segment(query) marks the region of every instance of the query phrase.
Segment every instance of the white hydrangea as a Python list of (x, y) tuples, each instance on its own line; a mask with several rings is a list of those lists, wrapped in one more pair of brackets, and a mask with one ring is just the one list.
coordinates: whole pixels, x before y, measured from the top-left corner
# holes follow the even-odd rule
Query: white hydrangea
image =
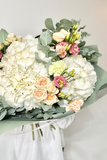
[(35, 39), (30, 35), (29, 35), (25, 37), (22, 42), (16, 41), (12, 42), (12, 43), (8, 48), (0, 64), (3, 68), (3, 70), (0, 70), (0, 97), (5, 99), (7, 103), (9, 106), (17, 108), (18, 107), (24, 107), (29, 110), (38, 106), (38, 101), (37, 103), (35, 99), (34, 101), (33, 95), (35, 88), (35, 84), (36, 78), (38, 74), (42, 76), (48, 76), (47, 71), (43, 63), (37, 63), (35, 60), (35, 52), (38, 52), (37, 48), (37, 44), (38, 44), (37, 40)]
[(64, 92), (66, 94), (71, 94), (74, 95), (69, 98), (73, 99), (78, 96), (78, 97), (83, 99), (84, 100), (85, 100), (93, 93), (95, 84), (97, 80), (96, 71), (95, 73), (94, 68), (89, 61), (88, 63), (87, 60), (80, 55), (72, 55), (72, 56), (64, 58), (63, 60), (68, 68), (68, 72), (69, 72), (74, 69), (76, 74), (75, 73), (74, 79), (76, 80), (72, 80), (69, 84), (68, 82), (67, 87), (63, 87), (61, 91), (62, 92)]

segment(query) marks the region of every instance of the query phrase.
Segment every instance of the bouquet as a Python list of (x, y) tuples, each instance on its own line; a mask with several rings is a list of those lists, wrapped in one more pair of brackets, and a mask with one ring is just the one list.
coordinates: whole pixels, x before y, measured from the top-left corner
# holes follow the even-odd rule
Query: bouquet
[(41, 34), (35, 38), (31, 35), (27, 35), (24, 39), (20, 36), (16, 36), (15, 34), (8, 34), (6, 30), (1, 29), (0, 34), (0, 87), (0, 120), (6, 121), (20, 121), (20, 125), (23, 124), (23, 121), (36, 121), (56, 119), (62, 118), (74, 113), (96, 101), (99, 90), (107, 87), (107, 73), (98, 66), (97, 65), (98, 57), (102, 55), (98, 51), (97, 46), (86, 46), (85, 43), (84, 38), (90, 35), (86, 32), (82, 32), (85, 26), (79, 27), (81, 21), (63, 19), (56, 23), (56, 27), (54, 27), (52, 19), (49, 18), (45, 20), (45, 24), (46, 28), (42, 30)]

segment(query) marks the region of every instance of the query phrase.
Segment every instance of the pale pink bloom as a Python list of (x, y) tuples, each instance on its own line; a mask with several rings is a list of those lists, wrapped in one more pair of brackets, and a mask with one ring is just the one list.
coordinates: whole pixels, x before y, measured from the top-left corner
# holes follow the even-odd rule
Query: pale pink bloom
[(62, 76), (56, 76), (56, 78), (55, 76), (53, 81), (55, 85), (56, 86), (62, 88), (62, 87), (66, 87), (67, 86), (65, 78)]
[(66, 56), (67, 52), (65, 51), (65, 47), (63, 46), (57, 45), (56, 47), (56, 51), (62, 53), (60, 54), (59, 55), (60, 58), (64, 58)]
[(45, 98), (44, 103), (48, 105), (52, 105), (57, 102), (59, 101), (56, 95), (52, 94), (48, 94), (46, 100)]
[(47, 95), (47, 92), (45, 88), (37, 88), (34, 92), (34, 98), (39, 102), (40, 102), (45, 99), (46, 99)]
[(50, 79), (46, 77), (37, 77), (36, 82), (36, 84), (37, 86), (46, 87), (49, 85), (50, 81)]
[(71, 53), (75, 55), (78, 55), (79, 53), (79, 48), (77, 44), (75, 43), (73, 43), (70, 48), (69, 51)]
[(66, 107), (66, 111), (68, 111), (72, 109), (74, 112), (78, 112), (80, 110), (81, 106), (83, 106), (84, 101), (81, 99), (75, 99), (68, 105), (70, 106)]
[(0, 52), (0, 59), (3, 55), (2, 52)]
[(59, 46), (64, 46), (64, 48), (67, 44), (68, 45), (70, 44), (67, 42), (60, 42), (55, 46), (61, 45)]
[(64, 58), (66, 56), (67, 52), (65, 50), (65, 46), (70, 44), (67, 42), (59, 42), (56, 46), (56, 51), (62, 53), (58, 56), (61, 58)]

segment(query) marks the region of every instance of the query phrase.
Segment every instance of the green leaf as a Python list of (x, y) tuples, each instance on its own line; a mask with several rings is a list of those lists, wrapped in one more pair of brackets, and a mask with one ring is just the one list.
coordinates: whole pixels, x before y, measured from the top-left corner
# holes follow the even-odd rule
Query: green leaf
[(65, 107), (57, 107), (56, 110), (57, 113), (61, 113), (65, 112)]
[(44, 46), (39, 43), (37, 47), (39, 51), (40, 49), (44, 54), (45, 52), (46, 57), (48, 57), (48, 52), (49, 54), (50, 50), (47, 46)]
[(77, 21), (77, 20), (72, 19), (71, 22), (72, 22), (72, 26), (77, 25), (77, 23), (80, 24), (80, 20)]
[(56, 31), (60, 31), (61, 29), (65, 29), (67, 31), (71, 28), (72, 24), (72, 22), (66, 19), (62, 19), (62, 21), (61, 19), (59, 24), (59, 22), (57, 23), (56, 24)]
[(78, 46), (79, 48), (84, 46), (86, 43), (87, 42), (83, 41), (79, 43)]
[(24, 110), (26, 108), (23, 107), (19, 107), (21, 108), (17, 108), (16, 111), (16, 112), (20, 112)]
[(53, 31), (55, 29), (53, 25), (53, 22), (51, 18), (47, 18), (45, 21), (45, 25), (47, 29), (48, 27), (48, 29)]
[(35, 117), (38, 118), (43, 118), (43, 114), (41, 113), (40, 113)]
[(81, 32), (81, 36), (80, 41), (81, 41), (86, 37), (91, 35), (86, 32)]
[(72, 22), (70, 20), (66, 19), (61, 19), (63, 20), (60, 20), (61, 25), (64, 29), (68, 31), (72, 25)]
[(45, 113), (44, 116), (45, 121), (46, 120), (53, 117), (51, 116), (53, 115)]
[(43, 46), (44, 45), (45, 46), (51, 43), (52, 41), (52, 36), (49, 30), (46, 31), (41, 33), (43, 34), (40, 35), (40, 40)]
[(42, 32), (44, 32), (48, 30), (44, 28), (43, 30), (42, 28)]
[(53, 107), (50, 105), (43, 105), (43, 107), (42, 107), (44, 111), (47, 111)]
[(48, 53), (48, 57), (55, 57), (60, 54), (62, 53), (58, 52), (49, 50), (51, 51)]
[(14, 108), (10, 108), (7, 112), (7, 115), (15, 115), (15, 109)]
[(36, 62), (46, 64), (48, 63), (40, 59), (37, 52), (35, 52)]
[(6, 40), (8, 33), (5, 29), (1, 29), (0, 32), (0, 42), (2, 43)]
[(49, 73), (49, 66), (51, 65), (51, 61), (52, 60), (48, 61), (47, 65), (46, 63), (47, 73)]
[(2, 109), (0, 112), (0, 120), (1, 120), (6, 116), (7, 112), (7, 110), (6, 109)]
[(79, 28), (78, 31), (80, 31), (80, 30), (85, 28), (86, 26), (87, 25), (84, 26)]

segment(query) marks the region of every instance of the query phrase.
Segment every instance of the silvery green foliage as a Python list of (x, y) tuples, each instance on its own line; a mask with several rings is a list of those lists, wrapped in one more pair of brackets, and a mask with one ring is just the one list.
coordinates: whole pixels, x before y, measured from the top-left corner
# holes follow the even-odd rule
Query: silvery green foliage
[(1, 29), (0, 32), (0, 42), (2, 43), (6, 40), (8, 33), (5, 29)]

